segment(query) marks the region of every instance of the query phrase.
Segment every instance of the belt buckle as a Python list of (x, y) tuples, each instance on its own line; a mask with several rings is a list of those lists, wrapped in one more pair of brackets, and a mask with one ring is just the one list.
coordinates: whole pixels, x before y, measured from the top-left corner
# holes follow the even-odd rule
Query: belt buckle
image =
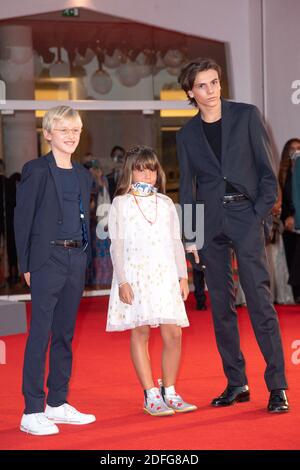
[(245, 196), (244, 194), (233, 194), (231, 195), (224, 195), (223, 200), (226, 204), (227, 203), (235, 201), (239, 201), (247, 198)]
[(68, 247), (68, 243), (67, 242), (69, 241), (65, 240), (64, 239), (64, 244), (63, 245), (66, 249)]

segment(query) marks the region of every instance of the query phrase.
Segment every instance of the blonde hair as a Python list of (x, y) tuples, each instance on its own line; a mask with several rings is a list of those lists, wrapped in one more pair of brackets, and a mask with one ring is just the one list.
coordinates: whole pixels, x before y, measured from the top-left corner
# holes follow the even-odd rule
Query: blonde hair
[(157, 171), (157, 179), (155, 185), (160, 193), (165, 194), (166, 177), (155, 152), (151, 147), (139, 145), (131, 148), (126, 152), (124, 165), (123, 167), (121, 176), (116, 190), (115, 195), (123, 195), (129, 192), (131, 188), (132, 180), (132, 171), (136, 169), (138, 170), (149, 169), (152, 171)]
[(79, 119), (82, 126), (82, 121), (80, 115), (77, 110), (74, 109), (68, 106), (66, 106), (60, 105), (62, 106), (57, 106), (50, 109), (44, 115), (42, 124), (43, 130), (46, 130), (47, 132), (51, 132), (55, 121), (57, 121), (63, 119)]

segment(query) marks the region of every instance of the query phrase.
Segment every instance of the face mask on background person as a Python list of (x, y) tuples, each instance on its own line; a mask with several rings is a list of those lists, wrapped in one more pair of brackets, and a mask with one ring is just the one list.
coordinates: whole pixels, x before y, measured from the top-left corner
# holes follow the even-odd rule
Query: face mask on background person
[(112, 158), (113, 162), (117, 164), (123, 163), (123, 154), (121, 153), (115, 153), (113, 157)]
[(293, 160), (295, 160), (300, 157), (300, 150), (298, 150), (290, 152), (290, 158)]

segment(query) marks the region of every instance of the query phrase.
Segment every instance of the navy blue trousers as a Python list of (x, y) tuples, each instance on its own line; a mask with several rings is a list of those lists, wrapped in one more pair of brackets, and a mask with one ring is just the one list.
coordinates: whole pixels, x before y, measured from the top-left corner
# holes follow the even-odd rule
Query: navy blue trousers
[(59, 406), (66, 402), (72, 366), (72, 342), (78, 308), (84, 287), (87, 258), (86, 252), (82, 249), (53, 246), (50, 258), (41, 268), (31, 273), (31, 285), (32, 313), (30, 329), (25, 352), (23, 374), (23, 385), (22, 389), (25, 400), (25, 414), (44, 412), (46, 398), (44, 388), (45, 370), (47, 349), (50, 341), (49, 372), (47, 383), (48, 390), (47, 403), (51, 406)]
[(256, 213), (251, 202), (249, 200), (224, 204), (222, 218), (222, 231), (200, 253), (202, 263), (206, 265), (205, 276), (211, 300), (214, 326), (217, 344), (223, 363), (223, 368), (229, 384), (233, 386), (241, 386), (247, 383), (244, 357), (240, 348), (240, 341), (236, 308), (234, 286), (232, 275), (232, 248), (235, 252), (237, 257), (240, 282), (246, 297), (247, 306), (257, 342), (266, 362), (266, 367), (264, 376), (268, 390), (281, 389), (287, 389), (282, 344), (277, 315), (272, 303), (270, 293), (270, 280), (267, 265), (263, 225)]

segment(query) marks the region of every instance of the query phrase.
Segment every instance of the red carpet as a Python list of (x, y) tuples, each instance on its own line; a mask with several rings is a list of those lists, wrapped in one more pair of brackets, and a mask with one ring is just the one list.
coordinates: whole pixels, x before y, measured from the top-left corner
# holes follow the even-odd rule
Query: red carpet
[[(143, 395), (130, 362), (128, 333), (105, 333), (107, 298), (86, 298), (82, 300), (74, 342), (74, 363), (69, 402), (79, 409), (96, 415), (97, 422), (85, 427), (60, 425), (60, 435), (45, 437), (37, 437), (21, 433), (18, 428), (23, 409), (23, 401), (21, 393), (21, 373), (26, 334), (0, 338), (6, 342), (7, 364), (0, 366), (1, 399), (0, 404), (0, 449), (162, 449), (300, 449), (300, 436), (298, 430), (300, 414), (300, 365), (292, 363), (292, 354), (300, 358), (292, 347), (293, 341), (300, 340), (300, 308), (295, 306), (278, 308), (286, 358), (287, 372), (290, 389), (291, 412), (283, 415), (271, 415), (266, 412), (268, 394), (263, 379), (264, 363), (254, 337), (246, 309), (239, 309), (239, 314), (242, 348), (247, 361), (247, 372), (252, 395), (251, 401), (223, 409), (216, 409), (209, 406), (210, 400), (224, 389), (226, 385), (215, 343), (210, 313), (193, 310), (194, 301), (191, 295), (187, 305), (191, 327), (184, 330), (183, 347), (183, 359), (177, 386), (179, 392), (188, 400), (197, 404), (200, 410), (190, 414), (159, 418), (152, 417), (141, 412)], [(151, 350), (156, 378), (160, 376), (159, 365), (161, 346), (158, 330), (152, 330)]]

